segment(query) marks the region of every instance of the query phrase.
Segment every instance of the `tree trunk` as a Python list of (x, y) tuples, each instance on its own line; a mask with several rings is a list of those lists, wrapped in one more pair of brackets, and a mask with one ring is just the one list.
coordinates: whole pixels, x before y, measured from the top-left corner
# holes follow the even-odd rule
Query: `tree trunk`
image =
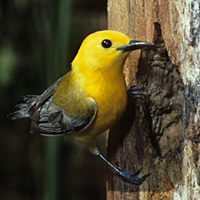
[(119, 165), (131, 172), (143, 167), (143, 171), (138, 175), (139, 177), (150, 172), (151, 174), (143, 184), (139, 186), (134, 185), (125, 181), (108, 167), (107, 190), (107, 199), (118, 199), (122, 200), (129, 199), (139, 200), (144, 199), (168, 199), (179, 200), (200, 199), (200, 159), (199, 155), (200, 147), (199, 141), (200, 129), (200, 65), (199, 61), (200, 49), (200, 3), (193, 0), (185, 0), (181, 1), (169, 0), (108, 0), (108, 29), (120, 31), (128, 35), (135, 40), (147, 41), (155, 43), (155, 49), (149, 50), (136, 51), (131, 54), (126, 62), (124, 71), (127, 85), (127, 87), (134, 85), (142, 85), (149, 94), (149, 98), (133, 99), (129, 99), (127, 110), (121, 120), (110, 130), (108, 138), (108, 160), (114, 163), (117, 161)]

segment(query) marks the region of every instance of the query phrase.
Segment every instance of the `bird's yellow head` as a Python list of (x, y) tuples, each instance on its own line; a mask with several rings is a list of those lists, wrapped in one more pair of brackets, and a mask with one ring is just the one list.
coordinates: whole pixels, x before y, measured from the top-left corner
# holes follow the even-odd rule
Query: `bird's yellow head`
[(72, 63), (72, 67), (76, 68), (80, 68), (84, 67), (86, 69), (81, 69), (84, 70), (97, 71), (97, 70), (101, 69), (109, 70), (114, 67), (117, 68), (117, 67), (122, 68), (126, 58), (130, 52), (130, 51), (142, 48), (154, 44), (150, 43), (134, 41), (130, 38), (124, 34), (116, 31), (111, 31), (105, 30), (107, 31), (99, 31), (92, 34), (86, 37), (81, 46), (78, 52), (78, 53)]

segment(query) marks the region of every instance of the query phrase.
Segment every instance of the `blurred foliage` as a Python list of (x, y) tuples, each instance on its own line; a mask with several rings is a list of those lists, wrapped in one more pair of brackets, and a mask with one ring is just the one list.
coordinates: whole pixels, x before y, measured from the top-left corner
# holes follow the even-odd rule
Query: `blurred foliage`
[(0, 85), (2, 86), (6, 86), (9, 82), (11, 78), (12, 74), (11, 73), (13, 72), (14, 68), (14, 64), (16, 61), (15, 53), (14, 52), (12, 48), (12, 45), (7, 42), (6, 47), (5, 45), (3, 49), (0, 49), (0, 61), (1, 65), (0, 70)]
[[(106, 0), (96, 0), (33, 0), (0, 0), (0, 109), (0, 148), (1, 152), (0, 157), (0, 200), (36, 200), (44, 199), (44, 194), (45, 188), (44, 184), (46, 176), (48, 162), (45, 158), (45, 144), (46, 138), (36, 134), (29, 134), (29, 128), (30, 120), (26, 119), (11, 121), (6, 116), (22, 95), (29, 94), (40, 94), (51, 84), (58, 78), (69, 70), (70, 63), (75, 55), (84, 37), (94, 31), (107, 28), (106, 9)], [(100, 199), (105, 199), (105, 182), (106, 166), (100, 159), (90, 154), (84, 146), (76, 144), (61, 137), (59, 142), (56, 148), (59, 156), (56, 158), (58, 163), (57, 174), (57, 199), (62, 200)], [(105, 137), (100, 137), (98, 144), (101, 142), (100, 149), (104, 149), (103, 154), (105, 154)], [(71, 7), (71, 12), (67, 9)], [(48, 157), (52, 158), (51, 153)]]

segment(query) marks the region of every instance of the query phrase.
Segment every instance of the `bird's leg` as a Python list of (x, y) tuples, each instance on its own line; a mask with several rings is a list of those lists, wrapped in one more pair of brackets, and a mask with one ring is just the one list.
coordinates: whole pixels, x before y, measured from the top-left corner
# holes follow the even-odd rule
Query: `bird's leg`
[(131, 97), (136, 98), (141, 98), (142, 96), (147, 97), (148, 97), (149, 94), (147, 92), (139, 91), (143, 89), (143, 87), (132, 87), (127, 90), (127, 94)]
[(121, 167), (117, 165), (117, 167), (116, 167), (113, 165), (108, 161), (99, 153), (98, 156), (103, 160), (111, 167), (117, 172), (126, 180), (136, 185), (139, 185), (143, 183), (150, 174), (150, 173), (147, 174), (139, 178), (135, 178), (133, 177), (137, 175), (141, 172), (142, 168), (132, 173), (130, 173)]

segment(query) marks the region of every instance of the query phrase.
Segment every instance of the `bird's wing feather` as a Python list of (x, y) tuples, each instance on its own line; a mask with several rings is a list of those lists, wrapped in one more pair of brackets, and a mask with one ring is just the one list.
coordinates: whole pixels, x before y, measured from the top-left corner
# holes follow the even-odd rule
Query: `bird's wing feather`
[(53, 84), (44, 91), (38, 100), (36, 104), (36, 106), (37, 108), (44, 104), (48, 98), (49, 99), (54, 93), (54, 89), (56, 88), (57, 84), (61, 78), (59, 79)]
[(18, 102), (8, 115), (9, 118), (15, 120), (13, 119), (23, 118), (27, 118), (32, 116), (36, 110), (40, 107), (50, 98), (51, 98), (54, 92), (54, 90), (59, 80), (53, 84), (46, 90), (44, 91), (42, 95), (30, 95), (22, 96)]
[[(12, 119), (23, 118), (29, 117), (32, 119), (30, 131), (32, 133), (40, 133), (44, 135), (56, 135), (71, 134), (75, 132), (80, 132), (84, 130), (91, 124), (94, 119), (96, 115), (97, 110), (97, 106), (95, 100), (89, 97), (83, 92), (77, 92), (77, 87), (71, 89), (68, 85), (68, 79), (63, 79), (61, 78), (44, 91), (42, 95), (29, 95), (23, 96), (8, 116)], [(66, 84), (63, 92), (57, 91), (60, 98), (59, 101), (60, 105), (56, 105), (52, 100), (59, 86), (60, 80)], [(69, 75), (65, 77), (69, 78)]]
[[(40, 105), (40, 107), (36, 106), (35, 109), (30, 110), (30, 115), (32, 120), (30, 132), (33, 133), (38, 132), (42, 134), (43, 135), (56, 135), (71, 134), (76, 132), (80, 132), (84, 130), (91, 124), (95, 117), (96, 116), (97, 108), (96, 102), (91, 98), (89, 97), (82, 99), (84, 106), (79, 107), (79, 112), (82, 113), (87, 113), (87, 116), (74, 117), (70, 116), (70, 113), (68, 114), (65, 113), (63, 108), (59, 108), (53, 103), (52, 102), (52, 97), (51, 95), (49, 99), (45, 98), (44, 97), (43, 93), (41, 96), (42, 100), (38, 99), (41, 103), (35, 105)], [(70, 106), (75, 106), (75, 104), (71, 105), (67, 105)]]

